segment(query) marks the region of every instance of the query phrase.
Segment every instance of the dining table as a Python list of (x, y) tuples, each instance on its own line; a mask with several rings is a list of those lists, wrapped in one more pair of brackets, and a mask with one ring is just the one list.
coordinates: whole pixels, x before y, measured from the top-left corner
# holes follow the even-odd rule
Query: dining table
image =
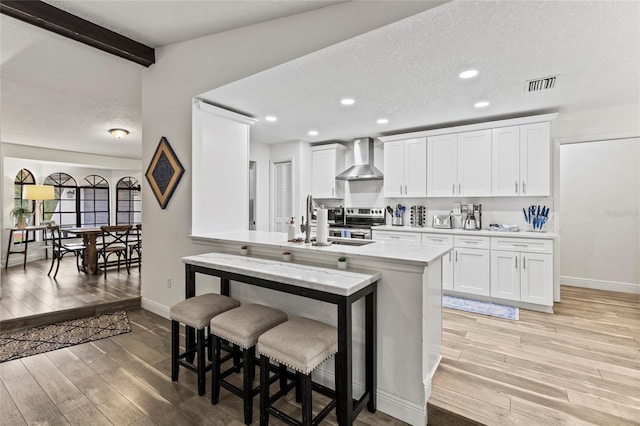
[(99, 274), (97, 247), (97, 238), (102, 232), (101, 228), (97, 227), (81, 227), (66, 229), (66, 232), (82, 237), (85, 248), (83, 255), (83, 262), (85, 273), (89, 275), (95, 275)]

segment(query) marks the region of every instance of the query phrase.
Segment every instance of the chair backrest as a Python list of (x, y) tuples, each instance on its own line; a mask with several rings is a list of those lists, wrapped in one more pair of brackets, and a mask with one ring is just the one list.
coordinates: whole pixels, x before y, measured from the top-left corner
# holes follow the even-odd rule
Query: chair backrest
[(102, 250), (108, 249), (110, 247), (118, 246), (122, 246), (127, 247), (129, 240), (129, 236), (132, 229), (132, 225), (116, 225), (112, 226), (101, 226), (102, 244), (103, 242)]
[(52, 242), (54, 249), (57, 248), (62, 247), (62, 240), (60, 228), (58, 225), (49, 224), (46, 231), (45, 238)]

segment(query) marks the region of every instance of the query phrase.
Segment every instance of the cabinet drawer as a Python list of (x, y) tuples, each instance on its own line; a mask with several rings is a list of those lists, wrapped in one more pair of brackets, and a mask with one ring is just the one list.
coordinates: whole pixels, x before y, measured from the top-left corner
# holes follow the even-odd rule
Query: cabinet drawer
[(404, 241), (420, 243), (421, 241), (421, 234), (413, 232), (404, 232), (382, 231), (373, 231), (372, 239), (376, 240), (387, 241)]
[(490, 237), (481, 237), (461, 235), (460, 236), (456, 235), (454, 238), (454, 243), (455, 247), (464, 247), (473, 248), (490, 249)]
[(501, 250), (516, 251), (536, 253), (553, 253), (553, 240), (533, 239), (520, 238), (498, 237), (491, 237), (491, 250)]
[(422, 244), (429, 244), (441, 246), (453, 246), (453, 235), (435, 234), (422, 234)]

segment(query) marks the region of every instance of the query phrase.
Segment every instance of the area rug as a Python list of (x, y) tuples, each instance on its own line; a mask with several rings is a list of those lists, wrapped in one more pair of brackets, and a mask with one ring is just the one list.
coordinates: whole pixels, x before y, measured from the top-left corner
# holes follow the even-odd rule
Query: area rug
[(0, 334), (0, 363), (88, 342), (102, 339), (130, 332), (131, 328), (125, 310), (113, 313), (62, 322), (56, 324), (43, 326), (26, 330), (4, 333)]
[(496, 304), (474, 300), (461, 298), (445, 295), (443, 295), (443, 307), (492, 316), (512, 320), (519, 320), (519, 308), (515, 307)]

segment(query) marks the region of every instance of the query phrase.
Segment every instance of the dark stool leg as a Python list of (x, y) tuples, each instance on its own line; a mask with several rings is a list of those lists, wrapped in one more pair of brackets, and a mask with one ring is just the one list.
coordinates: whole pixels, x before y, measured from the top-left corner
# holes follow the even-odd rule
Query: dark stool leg
[(211, 333), (210, 337), (212, 341), (213, 351), (212, 381), (212, 394), (211, 401), (214, 405), (219, 402), (220, 386), (220, 376), (221, 368), (220, 363), (221, 357), (221, 343), (219, 337)]
[(205, 394), (206, 378), (206, 366), (205, 343), (205, 332), (204, 328), (202, 328), (197, 330), (197, 364), (198, 386), (198, 394), (201, 396)]
[(302, 392), (301, 385), (301, 381), (302, 373), (296, 371), (296, 375), (295, 379), (296, 383), (295, 390), (295, 396), (297, 404), (302, 402), (302, 395), (301, 390)]
[(243, 348), (242, 354), (243, 356), (243, 389), (244, 421), (247, 426), (252, 422), (253, 409), (252, 390), (251, 371), (254, 361), (251, 355), (251, 350)]
[(307, 374), (301, 374), (302, 400), (302, 426), (311, 426), (313, 418), (312, 411), (312, 398), (311, 377), (311, 373)]
[(261, 355), (260, 362), (260, 426), (268, 426), (269, 422), (269, 414), (267, 410), (269, 402), (269, 360), (267, 356)]
[(279, 385), (281, 390), (285, 388), (287, 384), (287, 366), (281, 363), (279, 365)]
[(241, 365), (242, 354), (240, 349), (238, 345), (234, 344), (233, 345), (233, 360), (235, 368), (236, 373), (240, 371)]
[(172, 381), (178, 381), (179, 369), (178, 361), (179, 353), (179, 322), (172, 320), (171, 323), (171, 346), (172, 368), (171, 366)]
[(249, 349), (250, 351), (251, 364), (250, 365), (251, 367), (249, 371), (250, 371), (250, 381), (253, 382), (255, 378), (256, 368), (255, 355), (256, 351), (255, 349), (255, 345)]

